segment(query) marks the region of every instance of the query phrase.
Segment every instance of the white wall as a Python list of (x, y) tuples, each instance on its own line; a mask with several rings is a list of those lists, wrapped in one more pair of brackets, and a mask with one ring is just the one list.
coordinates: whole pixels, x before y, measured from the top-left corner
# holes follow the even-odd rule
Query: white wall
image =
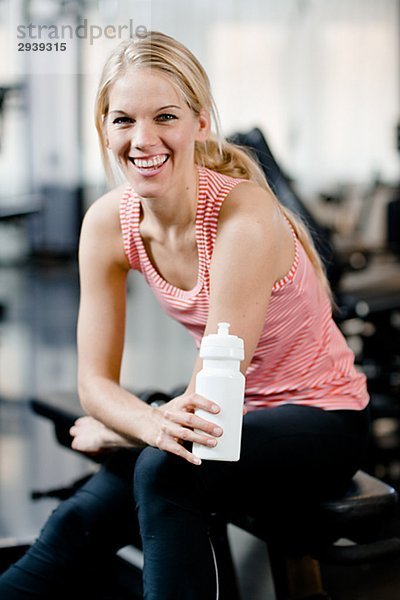
[(338, 2), (313, 2), (301, 14), (293, 8), (293, 13), (285, 18), (249, 20), (240, 23), (216, 22), (210, 27), (209, 38), (211, 75), (225, 130), (245, 129), (258, 124), (266, 133), (281, 160), (295, 177), (311, 188), (323, 188), (336, 183), (361, 183), (369, 180), (377, 173), (389, 180), (397, 179), (399, 161), (395, 146), (395, 127), (399, 118), (399, 82), (398, 25), (395, 2), (359, 2), (353, 0), (345, 4)]
[[(199, 58), (209, 72), (224, 131), (227, 135), (257, 125), (263, 129), (277, 157), (307, 195), (342, 184), (368, 184), (377, 173), (390, 184), (399, 180), (399, 158), (395, 143), (395, 127), (399, 119), (400, 91), (399, 36), (400, 0), (229, 0), (105, 0), (91, 3), (85, 15), (90, 24), (132, 23), (164, 31), (185, 43)], [(91, 44), (86, 40), (82, 41), (83, 63), (79, 68), (82, 86), (82, 149), (76, 148), (86, 184), (99, 189), (105, 184), (93, 119), (93, 103), (100, 70), (107, 53), (117, 41), (103, 38)], [(5, 126), (5, 138), (0, 158), (0, 182), (3, 190), (20, 189), (27, 181), (20, 160), (22, 139), (30, 152), (41, 152), (41, 147), (51, 134), (73, 125), (76, 116), (73, 101), (63, 102), (61, 117), (48, 123), (49, 131), (36, 138), (34, 148), (29, 123), (24, 122), (22, 113), (10, 108)], [(0, 35), (5, 24), (5, 11), (0, 12)], [(0, 65), (0, 79), (7, 76), (4, 60)], [(51, 0), (36, 0), (35, 6), (49, 4)], [(51, 89), (44, 89), (43, 94), (51, 94)], [(46, 111), (51, 113), (47, 98)]]

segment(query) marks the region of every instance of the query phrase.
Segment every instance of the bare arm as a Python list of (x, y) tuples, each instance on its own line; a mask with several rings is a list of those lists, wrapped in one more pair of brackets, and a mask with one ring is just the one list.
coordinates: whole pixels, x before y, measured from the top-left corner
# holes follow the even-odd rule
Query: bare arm
[(144, 422), (149, 418), (151, 409), (137, 397), (123, 389), (119, 384), (124, 341), (126, 302), (126, 284), (129, 267), (123, 251), (118, 212), (119, 190), (108, 194), (96, 202), (86, 214), (82, 227), (79, 252), (79, 260), (81, 295), (78, 322), (78, 385), (81, 402), (86, 412), (116, 432), (138, 444), (142, 444), (145, 436)]
[[(243, 183), (234, 188), (222, 206), (219, 219), (217, 236), (213, 255), (210, 275), (211, 285), (209, 311), (205, 334), (217, 332), (218, 321), (228, 321), (231, 325), (231, 332), (243, 338), (245, 343), (245, 358), (241, 365), (241, 370), (245, 374), (255, 352), (263, 327), (273, 284), (287, 273), (292, 265), (294, 257), (293, 238), (288, 226), (271, 195), (252, 183)], [(196, 374), (201, 368), (201, 360), (197, 359), (188, 390), (194, 391)]]

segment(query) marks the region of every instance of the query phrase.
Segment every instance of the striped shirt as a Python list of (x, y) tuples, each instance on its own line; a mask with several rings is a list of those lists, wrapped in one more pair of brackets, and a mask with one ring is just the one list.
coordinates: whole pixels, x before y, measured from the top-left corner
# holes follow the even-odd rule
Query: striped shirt
[[(369, 403), (365, 376), (354, 367), (354, 355), (333, 319), (330, 302), (303, 247), (292, 229), (295, 251), (293, 263), (287, 275), (274, 283), (265, 319), (263, 330), (253, 357), (246, 373), (246, 402), (249, 408), (254, 408), (292, 403), (296, 403), (328, 409), (362, 409)], [(141, 272), (166, 313), (180, 322), (191, 332), (198, 348), (207, 322), (210, 292), (210, 268), (217, 231), (219, 211), (226, 196), (242, 180), (223, 175), (203, 167), (198, 167), (199, 187), (196, 217), (196, 238), (198, 253), (198, 269), (197, 282), (191, 290), (184, 290), (176, 287), (162, 278), (152, 263), (146, 251), (140, 232), (141, 202), (130, 185), (126, 188), (120, 203), (120, 215), (124, 249), (132, 269)]]

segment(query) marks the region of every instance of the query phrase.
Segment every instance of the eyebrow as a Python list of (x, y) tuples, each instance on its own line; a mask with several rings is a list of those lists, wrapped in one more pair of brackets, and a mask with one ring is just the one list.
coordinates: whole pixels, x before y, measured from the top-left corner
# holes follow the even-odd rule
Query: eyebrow
[(157, 113), (160, 110), (163, 110), (169, 108), (175, 108), (181, 110), (181, 107), (180, 106), (171, 104), (172, 105), (167, 105), (162, 107), (158, 109), (158, 111), (156, 111)]
[[(168, 105), (161, 107), (154, 111), (156, 113), (162, 110), (173, 108), (176, 109), (181, 110), (181, 108), (180, 106), (171, 104), (172, 105)], [(126, 115), (127, 114), (125, 111), (116, 109), (110, 111), (109, 114), (115, 113), (124, 114)]]

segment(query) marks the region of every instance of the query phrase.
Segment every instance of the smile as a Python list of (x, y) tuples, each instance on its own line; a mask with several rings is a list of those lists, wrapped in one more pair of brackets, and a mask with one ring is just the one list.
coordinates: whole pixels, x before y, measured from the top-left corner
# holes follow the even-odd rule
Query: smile
[(151, 169), (158, 168), (166, 162), (170, 155), (164, 154), (160, 154), (149, 158), (139, 158), (129, 157), (129, 159), (134, 165), (140, 169)]

